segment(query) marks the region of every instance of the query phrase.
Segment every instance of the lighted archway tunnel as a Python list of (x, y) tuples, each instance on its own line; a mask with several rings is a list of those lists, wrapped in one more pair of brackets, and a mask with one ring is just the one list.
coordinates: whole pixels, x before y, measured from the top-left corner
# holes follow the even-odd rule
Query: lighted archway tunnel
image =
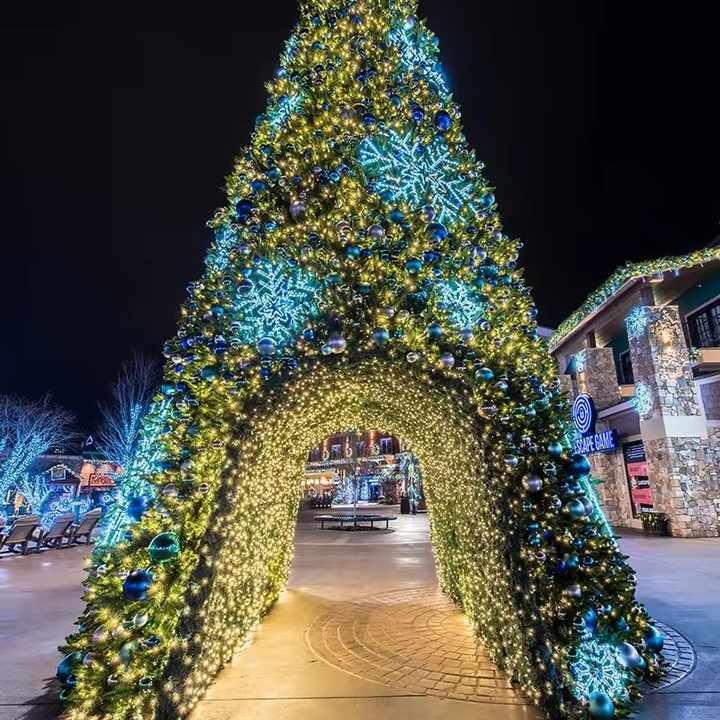
[(509, 533), (508, 514), (493, 468), (503, 461), (478, 438), (479, 421), (458, 393), (431, 386), (400, 366), (377, 359), (331, 368), (323, 366), (300, 376), (256, 415), (236, 443), (236, 452), (224, 475), (218, 510), (204, 544), (206, 549), (196, 580), (200, 581), (208, 567), (213, 567), (209, 590), (194, 603), (183, 631), (192, 640), (176, 658), (177, 671), (183, 675), (183, 657), (193, 657), (183, 682), (189, 701), (199, 698), (206, 689), (208, 678), (214, 675), (284, 587), (292, 559), (293, 539), (303, 470), (309, 448), (334, 431), (376, 426), (404, 438), (422, 466), (430, 515), (431, 535), (440, 583), (475, 622), (483, 639), (495, 657), (508, 659), (518, 678), (528, 674), (529, 660), (526, 636), (500, 539)]
[(292, 534), (305, 458), (310, 447), (334, 430), (377, 427), (405, 438), (421, 463), (432, 523), (432, 539), (441, 585), (468, 615), (493, 658), (552, 719), (627, 716), (643, 677), (660, 672), (662, 639), (634, 597), (634, 574), (620, 553), (596, 501), (587, 458), (571, 455), (567, 408), (546, 346), (537, 333), (537, 311), (518, 265), (521, 243), (504, 232), (493, 191), (461, 130), (460, 112), (438, 59), (437, 39), (417, 17), (415, 0), (300, 0), (301, 17), (286, 46), (250, 145), (237, 157), (227, 183), (227, 202), (210, 221), (215, 233), (202, 278), (189, 286), (177, 333), (166, 345), (163, 381), (103, 525), (77, 631), (68, 639), (58, 671), (70, 719), (184, 718), (241, 641), (268, 610), (285, 583), (292, 554)]

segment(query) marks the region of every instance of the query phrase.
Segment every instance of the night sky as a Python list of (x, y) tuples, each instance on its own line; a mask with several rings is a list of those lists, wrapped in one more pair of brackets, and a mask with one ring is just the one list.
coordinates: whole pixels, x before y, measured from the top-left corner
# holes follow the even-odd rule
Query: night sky
[[(234, 156), (248, 140), (255, 115), (264, 109), (265, 87), (296, 16), (295, 0), (244, 1), (221, 13), (209, 4), (196, 4), (193, 16), (175, 12), (153, 19), (146, 10), (135, 15), (123, 4), (123, 17), (103, 18), (44, 15), (42, 21), (5, 17), (0, 32), (3, 118), (8, 157), (1, 162), (2, 194), (0, 391), (36, 397), (50, 391), (58, 402), (77, 413), (81, 427), (92, 430), (98, 398), (104, 398), (120, 364), (138, 350), (157, 355), (165, 338), (172, 335), (187, 283), (199, 276), (211, 234), (204, 224), (223, 199), (221, 188)], [(548, 0), (421, 0), (421, 11), (440, 38), (442, 59), (463, 112), (466, 131), (495, 187), (506, 230), (526, 242), (521, 261), (535, 293), (542, 324), (556, 325), (620, 263), (702, 247), (720, 233), (718, 77), (717, 20), (699, 1), (664, 7), (662, 3)]]

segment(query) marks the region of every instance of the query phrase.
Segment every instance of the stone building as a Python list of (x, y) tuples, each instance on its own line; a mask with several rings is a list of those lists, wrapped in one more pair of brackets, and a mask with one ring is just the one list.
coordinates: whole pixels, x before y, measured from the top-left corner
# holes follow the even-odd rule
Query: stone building
[(659, 512), (668, 515), (671, 534), (680, 537), (712, 537), (720, 534), (720, 246), (715, 245), (685, 256), (624, 265), (586, 299), (584, 305), (563, 322), (548, 343), (558, 365), (561, 381), (573, 401), (577, 449), (588, 455), (593, 467), (593, 475), (601, 481), (598, 489), (609, 521), (619, 527), (641, 527), (641, 512)]

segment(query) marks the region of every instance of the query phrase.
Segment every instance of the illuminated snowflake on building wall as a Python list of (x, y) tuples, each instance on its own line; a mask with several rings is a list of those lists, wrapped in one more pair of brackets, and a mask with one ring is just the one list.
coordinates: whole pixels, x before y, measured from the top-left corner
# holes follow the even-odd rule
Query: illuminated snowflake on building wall
[(654, 401), (651, 389), (646, 383), (642, 382), (635, 383), (635, 405), (639, 414), (641, 419), (646, 419), (652, 411), (654, 406)]
[(628, 338), (633, 339), (640, 338), (644, 333), (646, 328), (650, 322), (651, 318), (645, 307), (641, 306), (634, 306), (625, 319), (627, 330)]
[(238, 293), (234, 320), (232, 327), (237, 338), (243, 343), (254, 344), (263, 339), (272, 339), (279, 348), (294, 340), (300, 332), (306, 319), (316, 314), (319, 291), (319, 284), (313, 276), (300, 268), (294, 267), (285, 261), (271, 262), (266, 259), (255, 264), (243, 292)]
[(459, 172), (459, 163), (452, 157), (444, 140), (438, 138), (426, 146), (416, 141), (409, 129), (403, 136), (393, 130), (386, 130), (364, 140), (358, 146), (358, 159), (374, 189), (385, 201), (397, 203), (404, 202), (416, 207), (430, 203), (436, 208), (438, 222), (452, 222), (456, 220), (462, 208), (470, 205), (473, 193), (473, 183)]
[(627, 698), (626, 686), (632, 679), (631, 674), (617, 662), (617, 644), (598, 638), (594, 638), (578, 644), (571, 655), (570, 669), (573, 679), (573, 692), (579, 699), (588, 698), (592, 692), (603, 692), (614, 700)]
[(446, 76), (437, 58), (437, 50), (431, 34), (411, 20), (391, 30), (388, 36), (388, 42), (399, 50), (401, 58), (402, 69), (406, 72), (416, 72), (435, 87), (440, 94), (446, 96), (450, 94)]
[(459, 329), (469, 329), (474, 327), (483, 319), (486, 303), (482, 301), (474, 290), (467, 284), (451, 280), (438, 283), (436, 287), (438, 298), (438, 306), (446, 312), (451, 322)]
[(576, 373), (580, 373), (585, 372), (587, 363), (587, 356), (585, 350), (580, 350), (573, 355), (573, 366)]

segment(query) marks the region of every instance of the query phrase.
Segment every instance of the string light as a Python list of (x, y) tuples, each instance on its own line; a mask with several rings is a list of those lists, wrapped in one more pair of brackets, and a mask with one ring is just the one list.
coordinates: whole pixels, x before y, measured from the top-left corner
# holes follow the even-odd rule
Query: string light
[(483, 318), (486, 304), (468, 284), (452, 280), (438, 283), (436, 289), (439, 299), (438, 306), (447, 313), (450, 320), (457, 329), (474, 328)]

